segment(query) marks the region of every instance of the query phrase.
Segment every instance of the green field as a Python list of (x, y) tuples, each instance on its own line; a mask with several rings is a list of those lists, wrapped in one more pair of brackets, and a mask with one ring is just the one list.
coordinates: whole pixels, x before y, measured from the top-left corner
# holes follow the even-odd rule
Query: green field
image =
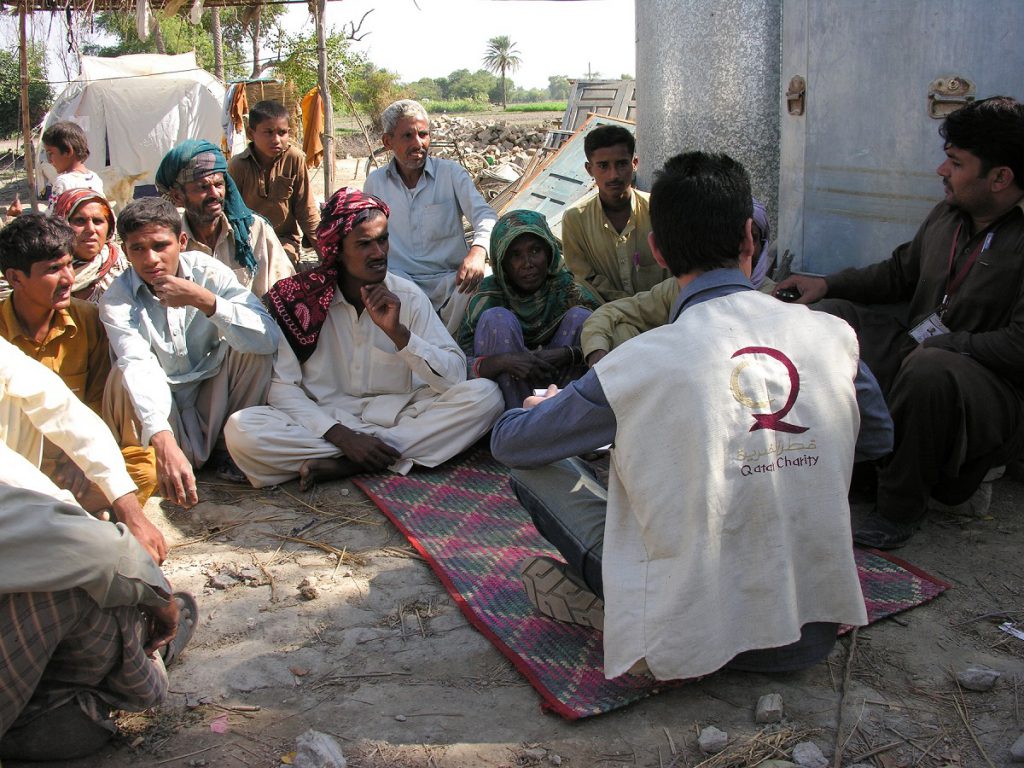
[(509, 104), (506, 109), (507, 112), (564, 112), (568, 103), (564, 101), (553, 101), (551, 102), (523, 103), (524, 104)]
[(495, 107), (485, 102), (480, 102), (469, 100), (430, 100), (423, 103), (430, 114), (478, 113), (490, 111)]
[[(430, 114), (450, 114), (502, 113), (502, 111), (510, 113), (555, 112), (564, 112), (566, 105), (566, 101), (559, 101), (513, 104), (509, 104), (505, 110), (498, 105), (468, 100), (431, 100), (423, 103)], [(342, 110), (338, 110), (338, 116), (343, 118), (346, 116)]]

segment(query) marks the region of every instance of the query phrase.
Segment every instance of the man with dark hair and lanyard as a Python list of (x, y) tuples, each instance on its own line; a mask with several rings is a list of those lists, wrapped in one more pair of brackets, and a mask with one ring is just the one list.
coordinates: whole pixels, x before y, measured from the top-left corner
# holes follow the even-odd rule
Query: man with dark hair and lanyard
[[(943, 181), (946, 199), (933, 209), (911, 242), (899, 246), (888, 260), (864, 268), (847, 270), (826, 277), (792, 276), (778, 285), (777, 292), (796, 287), (801, 304), (823, 300), (817, 308), (845, 318), (859, 334), (861, 354), (882, 385), (895, 425), (895, 449), (879, 469), (876, 511), (853, 532), (856, 543), (883, 549), (899, 548), (911, 537), (931, 506), (971, 502), (976, 515), (986, 509), (992, 488), (983, 481), (990, 470), (1016, 457), (1024, 446), (1024, 184), (1024, 105), (1009, 97), (994, 97), (966, 105), (948, 116), (940, 128), (946, 158), (937, 170)], [(903, 304), (900, 312), (881, 312), (864, 304)]]

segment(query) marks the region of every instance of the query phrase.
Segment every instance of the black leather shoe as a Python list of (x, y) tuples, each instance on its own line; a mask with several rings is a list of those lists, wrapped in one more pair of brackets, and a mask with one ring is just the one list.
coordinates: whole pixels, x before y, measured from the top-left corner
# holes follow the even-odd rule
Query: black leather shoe
[(916, 523), (907, 523), (895, 522), (876, 514), (871, 514), (853, 533), (853, 542), (861, 546), (884, 550), (896, 549), (905, 545), (916, 531), (918, 527)]

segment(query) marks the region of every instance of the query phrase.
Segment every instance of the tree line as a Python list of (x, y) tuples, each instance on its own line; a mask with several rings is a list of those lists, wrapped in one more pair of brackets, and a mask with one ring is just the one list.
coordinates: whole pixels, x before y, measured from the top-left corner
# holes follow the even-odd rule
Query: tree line
[(422, 101), (439, 100), (451, 101), (464, 100), (497, 104), (505, 103), (535, 103), (549, 101), (563, 101), (568, 98), (571, 86), (569, 78), (561, 75), (549, 76), (549, 87), (528, 89), (516, 86), (511, 78), (506, 78), (507, 101), (503, 96), (501, 79), (484, 69), (472, 72), (468, 69), (458, 69), (445, 77), (433, 78), (423, 78), (405, 85), (411, 97)]
[[(82, 54), (110, 57), (136, 53), (158, 53), (175, 54), (194, 51), (199, 65), (227, 81), (272, 76), (292, 81), (300, 95), (317, 85), (317, 61), (315, 33), (311, 28), (298, 34), (287, 33), (280, 23), (283, 5), (265, 5), (246, 8), (213, 8), (203, 11), (200, 24), (194, 25), (181, 15), (166, 17), (155, 13), (151, 32), (144, 41), (137, 36), (135, 14), (113, 11), (96, 14), (92, 22), (100, 37), (86, 38), (81, 45)], [(473, 71), (467, 68), (452, 71), (448, 76), (402, 83), (397, 74), (377, 66), (351, 45), (365, 36), (362, 27), (371, 10), (358, 21), (330, 29), (327, 36), (328, 77), (336, 110), (346, 114), (354, 109), (368, 116), (378, 129), (381, 111), (396, 98), (410, 97), (425, 101), (467, 101), (498, 104), (566, 101), (571, 87), (568, 75), (550, 75), (547, 88), (518, 88), (510, 76), (523, 62), (514, 42), (504, 35), (489, 39), (481, 59), (484, 68)], [(18, 54), (0, 50), (0, 136), (9, 136), (20, 130), (20, 82)], [(47, 81), (44, 45), (30, 45), (30, 106), (32, 123), (36, 126), (52, 102), (54, 90)]]

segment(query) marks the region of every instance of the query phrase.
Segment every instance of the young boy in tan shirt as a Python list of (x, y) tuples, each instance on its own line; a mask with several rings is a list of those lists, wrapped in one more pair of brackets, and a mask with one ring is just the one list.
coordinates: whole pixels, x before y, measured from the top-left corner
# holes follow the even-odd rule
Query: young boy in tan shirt
[(278, 101), (265, 100), (257, 103), (250, 109), (247, 136), (250, 140), (248, 149), (230, 159), (228, 169), (248, 207), (268, 220), (293, 263), (298, 263), (303, 234), (310, 243), (315, 245), (315, 232), (320, 219), (318, 206), (313, 196), (303, 151), (290, 143), (290, 125), (288, 110)]

